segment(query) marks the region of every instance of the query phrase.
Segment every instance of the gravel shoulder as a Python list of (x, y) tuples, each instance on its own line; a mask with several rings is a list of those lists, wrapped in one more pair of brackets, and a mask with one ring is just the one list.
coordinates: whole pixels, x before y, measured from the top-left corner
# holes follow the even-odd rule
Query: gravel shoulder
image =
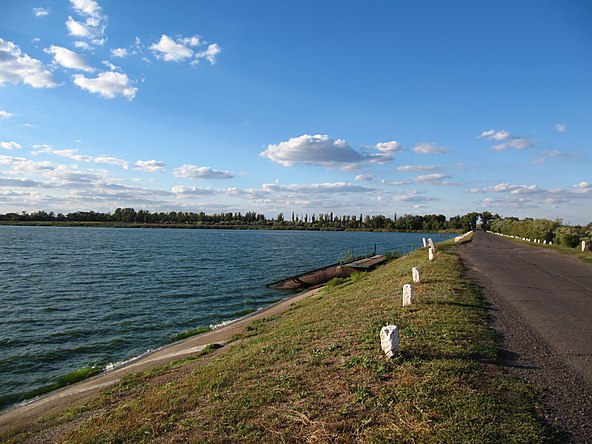
[(570, 257), (537, 247), (516, 243), (491, 234), (477, 232), (473, 241), (455, 248), (465, 266), (467, 278), (479, 284), (490, 307), (493, 328), (502, 334), (504, 339), (500, 362), (510, 373), (543, 389), (547, 413), (546, 419), (562, 430), (562, 442), (585, 443), (592, 441), (592, 266)]

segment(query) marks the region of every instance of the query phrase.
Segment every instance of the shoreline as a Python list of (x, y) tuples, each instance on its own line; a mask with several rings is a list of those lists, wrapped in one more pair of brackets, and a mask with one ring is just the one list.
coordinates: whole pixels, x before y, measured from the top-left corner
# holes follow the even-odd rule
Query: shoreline
[(209, 345), (218, 344), (223, 346), (227, 345), (232, 337), (240, 333), (249, 325), (256, 320), (287, 311), (294, 304), (321, 291), (318, 287), (288, 297), (268, 306), (213, 330), (161, 347), (132, 359), (113, 369), (104, 371), (95, 376), (50, 392), (39, 397), (21, 402), (0, 412), (0, 434), (12, 429), (17, 429), (27, 425), (39, 418), (64, 409), (95, 396), (102, 390), (118, 383), (123, 377), (135, 373), (142, 372), (201, 351)]

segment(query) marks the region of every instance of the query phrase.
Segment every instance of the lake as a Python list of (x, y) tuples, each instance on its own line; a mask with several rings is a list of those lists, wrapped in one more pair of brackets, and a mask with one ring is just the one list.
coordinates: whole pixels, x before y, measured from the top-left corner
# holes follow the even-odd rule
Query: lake
[(192, 329), (214, 325), (238, 318), (290, 296), (285, 292), (264, 287), (266, 283), (336, 262), (350, 249), (356, 254), (376, 248), (378, 253), (395, 250), (405, 253), (422, 245), (421, 237), (431, 237), (436, 242), (453, 237), (449, 235), (407, 233), (164, 229), (139, 229), (0, 226), (0, 408), (5, 407), (45, 387), (49, 387), (65, 375), (87, 367), (107, 368), (172, 342), (175, 335)]

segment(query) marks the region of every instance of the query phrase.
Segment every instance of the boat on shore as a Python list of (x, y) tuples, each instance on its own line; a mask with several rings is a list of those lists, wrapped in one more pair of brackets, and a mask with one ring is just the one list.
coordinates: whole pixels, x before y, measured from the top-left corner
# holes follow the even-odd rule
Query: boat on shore
[(266, 287), (271, 288), (287, 290), (299, 290), (306, 289), (324, 284), (334, 278), (345, 278), (357, 271), (370, 271), (386, 261), (385, 255), (372, 255), (359, 257), (344, 263), (336, 263), (283, 279), (266, 285)]

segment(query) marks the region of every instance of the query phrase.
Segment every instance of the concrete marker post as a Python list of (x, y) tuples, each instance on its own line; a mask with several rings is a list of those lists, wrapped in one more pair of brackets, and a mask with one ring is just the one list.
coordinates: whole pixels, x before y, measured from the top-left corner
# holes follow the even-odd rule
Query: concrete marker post
[(427, 245), (426, 238), (422, 237), (422, 242), (424, 249)]
[(416, 283), (421, 283), (420, 272), (420, 271), (418, 267), (414, 267), (412, 268), (412, 272), (413, 282)]
[(380, 333), (381, 345), (382, 350), (383, 350), (388, 358), (392, 358), (399, 350), (399, 342), (398, 327), (395, 325), (387, 325), (381, 329)]
[(581, 250), (582, 252), (586, 251), (586, 241), (583, 240), (581, 244)]
[(428, 251), (428, 257), (430, 261), (433, 261), (435, 259), (435, 255), (434, 250), (430, 247)]
[(407, 306), (412, 304), (413, 300), (413, 290), (412, 285), (406, 283), (403, 287), (403, 307)]

